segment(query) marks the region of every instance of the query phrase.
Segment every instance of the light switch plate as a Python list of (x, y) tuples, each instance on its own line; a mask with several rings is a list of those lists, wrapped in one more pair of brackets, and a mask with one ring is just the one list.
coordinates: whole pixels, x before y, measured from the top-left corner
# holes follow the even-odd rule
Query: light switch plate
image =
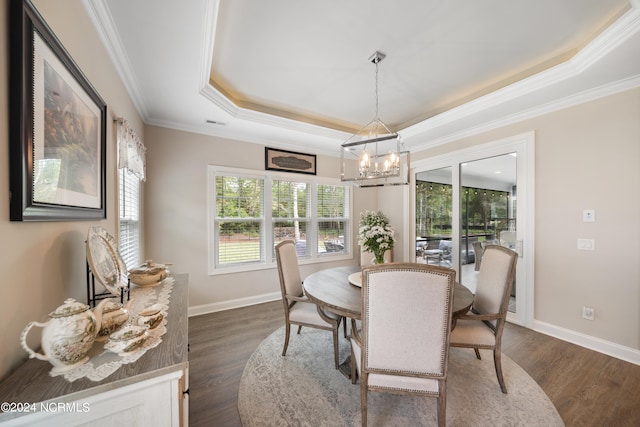
[(577, 248), (580, 250), (595, 251), (595, 240), (591, 239), (585, 239), (579, 238), (577, 241)]

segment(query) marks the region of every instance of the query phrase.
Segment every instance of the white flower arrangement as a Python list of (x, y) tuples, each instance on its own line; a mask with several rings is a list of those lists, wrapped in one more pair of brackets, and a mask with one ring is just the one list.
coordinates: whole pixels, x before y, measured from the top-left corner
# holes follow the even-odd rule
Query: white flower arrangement
[(381, 211), (374, 212), (366, 211), (360, 214), (358, 243), (366, 250), (373, 253), (377, 264), (382, 264), (384, 261), (384, 255), (386, 251), (392, 249), (395, 241), (394, 233), (395, 231), (389, 224), (389, 218)]

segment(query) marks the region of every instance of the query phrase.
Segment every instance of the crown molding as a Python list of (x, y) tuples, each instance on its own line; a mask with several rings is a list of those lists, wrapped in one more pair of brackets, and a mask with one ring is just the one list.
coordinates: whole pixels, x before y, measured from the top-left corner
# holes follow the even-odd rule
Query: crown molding
[(82, 0), (85, 8), (96, 29), (98, 34), (110, 57), (113, 64), (143, 121), (148, 119), (148, 112), (144, 98), (139, 88), (135, 75), (132, 71), (132, 67), (123, 47), (111, 14), (105, 4), (105, 0)]
[(438, 138), (430, 139), (424, 142), (411, 144), (412, 151), (420, 151), (472, 136), (523, 121), (578, 105), (638, 87), (640, 87), (640, 75), (630, 78), (591, 89), (526, 110), (475, 126), (471, 126), (454, 133), (449, 133), (445, 136)]

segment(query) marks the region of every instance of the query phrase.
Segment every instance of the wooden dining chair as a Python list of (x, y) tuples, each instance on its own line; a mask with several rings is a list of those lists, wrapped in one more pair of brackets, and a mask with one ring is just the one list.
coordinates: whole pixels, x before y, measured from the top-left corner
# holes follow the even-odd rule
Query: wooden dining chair
[(466, 314), (458, 317), (455, 327), (451, 334), (451, 347), (458, 347), (473, 348), (478, 359), (482, 358), (478, 349), (489, 349), (493, 351), (495, 369), (498, 381), (503, 393), (508, 393), (503, 377), (501, 363), (501, 339), (506, 319), (511, 290), (515, 277), (517, 258), (517, 253), (510, 249), (497, 245), (488, 245), (484, 248), (480, 270), (477, 276), (477, 286), (473, 304), (471, 310)]
[(332, 331), (333, 336), (335, 367), (338, 368), (339, 364), (338, 337), (338, 328), (342, 319), (339, 315), (321, 309), (304, 295), (295, 247), (295, 242), (291, 240), (286, 240), (279, 243), (275, 248), (280, 285), (285, 317), (285, 340), (282, 355), (285, 357), (289, 341), (291, 325), (298, 325), (298, 335), (303, 326)]
[(438, 424), (443, 427), (446, 423), (446, 386), (452, 313), (452, 305), (456, 274), (454, 270), (438, 266), (412, 263), (393, 263), (363, 268), (361, 332), (357, 329), (356, 321), (352, 319), (351, 358), (351, 375), (353, 384), (359, 374), (360, 381), (362, 425), (367, 426), (368, 391), (408, 395), (412, 394), (438, 398), (437, 411)]

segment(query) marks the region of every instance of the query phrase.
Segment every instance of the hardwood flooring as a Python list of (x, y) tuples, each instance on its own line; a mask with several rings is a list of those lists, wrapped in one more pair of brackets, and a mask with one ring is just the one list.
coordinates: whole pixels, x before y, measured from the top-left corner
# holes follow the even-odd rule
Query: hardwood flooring
[[(550, 398), (567, 426), (640, 426), (640, 367), (512, 324), (507, 324), (503, 337), (503, 352), (524, 369), (540, 386)], [(284, 324), (282, 303), (277, 301), (248, 307), (193, 317), (189, 319), (190, 367), (190, 426), (241, 426), (237, 408), (237, 398), (240, 379), (246, 362), (261, 341)], [(482, 351), (483, 357), (491, 357), (491, 352)]]

